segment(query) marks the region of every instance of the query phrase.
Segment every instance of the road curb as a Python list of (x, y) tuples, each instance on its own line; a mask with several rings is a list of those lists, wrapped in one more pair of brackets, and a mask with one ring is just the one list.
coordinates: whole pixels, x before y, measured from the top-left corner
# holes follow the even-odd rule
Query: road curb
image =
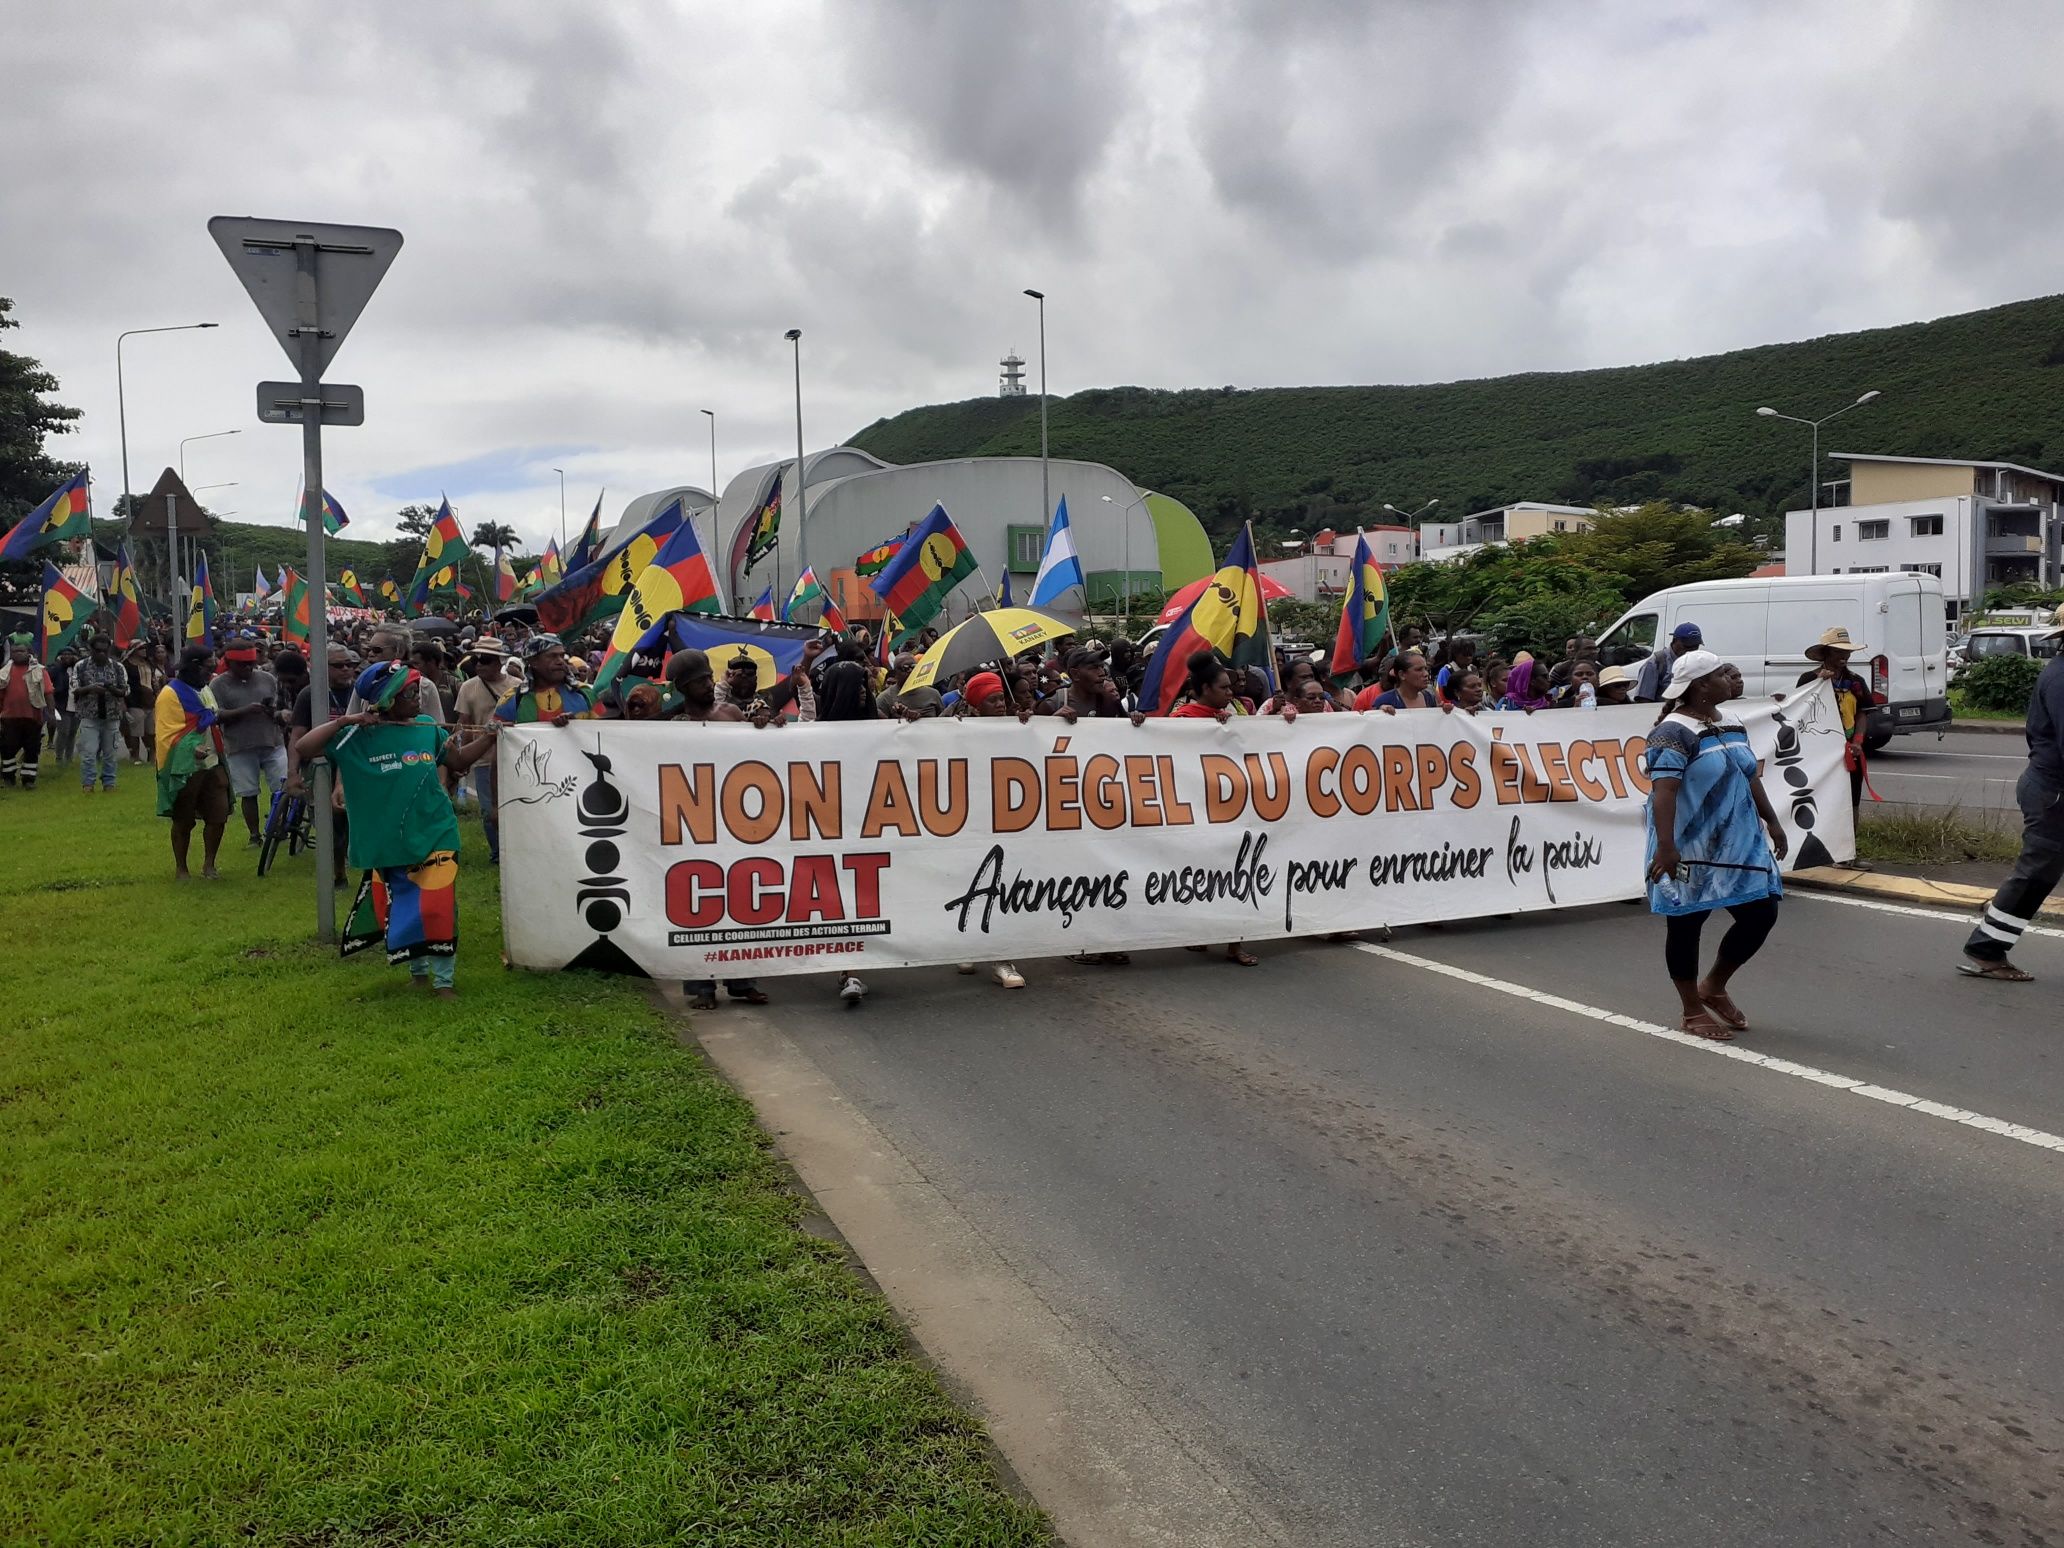
[[(1842, 866), (1827, 866), (1795, 871), (1786, 877), (1787, 884), (1828, 892), (1867, 895), (1910, 904), (1927, 904), (1943, 907), (1976, 908), (1993, 897), (1993, 889), (1864, 871)], [(2053, 898), (2044, 904), (2041, 913), (2064, 916), (2064, 899)]]
[[(2018, 722), (1971, 719), (1957, 719), (1939, 728), (1946, 733), (1973, 732), (1987, 734), (2025, 736), (2026, 728), (2025, 721)], [(1909, 733), (1909, 735), (1926, 735), (1926, 732)]]

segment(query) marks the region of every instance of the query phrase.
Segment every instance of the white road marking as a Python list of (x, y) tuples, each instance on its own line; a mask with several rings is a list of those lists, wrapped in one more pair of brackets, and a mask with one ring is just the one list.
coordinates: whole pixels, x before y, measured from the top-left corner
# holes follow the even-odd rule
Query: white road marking
[(1634, 1031), (1693, 1050), (1746, 1063), (2055, 1152), (2064, 1153), (2064, 1137), (1814, 1067), (1748, 1050), (1735, 1044), (1710, 1041), (1680, 1031), (1546, 993), (1522, 985), (1364, 941), (1357, 946), (1363, 952), (1528, 1001)]
[[(1946, 900), (1941, 907), (1928, 907), (1899, 904), (1835, 893), (1800, 889), (1786, 892), (1786, 899), (1801, 898), (1907, 916), (1941, 920), (1956, 925), (1967, 932), (1973, 922), (1976, 905), (1971, 905), (1972, 913), (1946, 912), (1953, 905)], [(2064, 938), (2064, 929), (2032, 925), (2024, 933), (2024, 938), (2031, 935)]]

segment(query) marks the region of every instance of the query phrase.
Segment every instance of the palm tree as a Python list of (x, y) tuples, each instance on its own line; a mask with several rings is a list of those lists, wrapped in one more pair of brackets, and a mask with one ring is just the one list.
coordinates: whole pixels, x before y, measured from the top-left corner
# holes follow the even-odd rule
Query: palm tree
[(477, 550), (493, 550), (498, 548), (512, 551), (522, 547), (522, 540), (512, 527), (487, 521), (476, 523), (470, 539), (471, 546)]

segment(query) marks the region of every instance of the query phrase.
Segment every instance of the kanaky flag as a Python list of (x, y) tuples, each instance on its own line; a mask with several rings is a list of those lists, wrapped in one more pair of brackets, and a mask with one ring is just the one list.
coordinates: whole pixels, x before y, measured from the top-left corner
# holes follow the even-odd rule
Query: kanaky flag
[(885, 614), (880, 623), (875, 649), (875, 658), (877, 665), (885, 669), (890, 665), (894, 654), (893, 638), (900, 630), (900, 626), (894, 614)]
[(616, 618), (623, 609), (639, 576), (686, 521), (684, 502), (677, 496), (652, 517), (640, 530), (606, 557), (570, 572), (565, 579), (535, 597), (541, 629), (566, 636)]
[(408, 598), (408, 606), (417, 613), (423, 611), (432, 593), (437, 591), (450, 592), (456, 585), (459, 565), (468, 552), (458, 521), (447, 500), (442, 500), (438, 514), (425, 535), (424, 547)]
[(113, 614), (112, 623), (115, 645), (117, 651), (126, 651), (140, 636), (143, 620), (139, 587), (125, 541), (118, 546), (117, 557), (111, 574), (106, 601)]
[(322, 494), (322, 518), (326, 534), (333, 536), (350, 523), (343, 506), (325, 489)]
[(1189, 661), (1199, 650), (1214, 650), (1237, 670), (1259, 665), (1274, 684), (1267, 623), (1251, 528), (1245, 525), (1217, 572), (1185, 611), (1168, 625), (1145, 672), (1140, 701), (1147, 714), (1165, 715), (1171, 710), (1186, 681)]
[(598, 560), (601, 548), (600, 517), (605, 491), (600, 492), (591, 515), (569, 554), (562, 556), (564, 575), (569, 577)]
[(772, 596), (771, 585), (769, 585), (751, 607), (748, 616), (752, 619), (771, 622), (775, 620), (776, 614)]
[(907, 531), (883, 542), (859, 556), (855, 561), (854, 568), (856, 576), (863, 579), (870, 578), (885, 569), (901, 550), (908, 538)]
[(0, 559), (25, 559), (38, 549), (53, 543), (90, 536), (89, 495), (88, 474), (82, 471), (62, 485), (0, 540)]
[(528, 580), (527, 585), (532, 592), (543, 591), (563, 578), (562, 562), (557, 540), (553, 538), (548, 540), (547, 546)]
[(921, 627), (939, 612), (947, 594), (965, 578), (975, 573), (977, 565), (965, 541), (942, 505), (936, 504), (928, 515), (912, 532), (895, 557), (869, 583), (886, 608), (912, 627)]
[(254, 601), (262, 602), (270, 595), (271, 587), (267, 580), (261, 563), (256, 568), (254, 578), (254, 585), (252, 595)]
[(763, 557), (777, 546), (782, 504), (783, 470), (776, 473), (768, 493), (748, 519), (748, 538), (745, 567), (748, 573)]
[(384, 602), (399, 603), (401, 596), (399, 585), (391, 575), (384, 576), (379, 583), (378, 594)]
[(363, 608), (369, 606), (369, 601), (354, 571), (348, 568), (341, 571), (339, 583), (344, 598), (353, 605)]
[(623, 670), (640, 643), (654, 626), (671, 613), (714, 614), (721, 611), (714, 576), (691, 521), (681, 520), (665, 544), (639, 574), (619, 614), (608, 650), (593, 683), (597, 694), (607, 690)]
[(66, 579), (55, 565), (46, 560), (43, 566), (43, 583), (39, 659), (46, 665), (52, 662), (60, 651), (73, 645), (100, 605)]
[(202, 645), (212, 650), (215, 646), (214, 629), (216, 602), (209, 575), (205, 549), (197, 553), (196, 566), (185, 629), (185, 637), (188, 645)]
[(1363, 661), (1381, 653), (1381, 640), (1388, 628), (1387, 591), (1380, 567), (1375, 562), (1364, 537), (1359, 532), (1329, 668), (1331, 675), (1337, 679), (1354, 673)]
[(498, 548), (496, 558), (495, 581), (495, 598), (498, 603), (508, 603), (515, 598), (518, 588), (518, 582), (510, 556), (506, 551)]
[(290, 567), (283, 564), (280, 585), (284, 598), (282, 608), (282, 632), (286, 637), (300, 640), (305, 646), (310, 641), (312, 629), (311, 610), (311, 589), (306, 580)]

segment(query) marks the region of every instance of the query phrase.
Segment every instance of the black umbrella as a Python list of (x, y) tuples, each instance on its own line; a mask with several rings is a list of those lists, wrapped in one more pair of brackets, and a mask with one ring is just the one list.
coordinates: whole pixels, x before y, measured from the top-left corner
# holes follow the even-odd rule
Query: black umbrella
[(459, 633), (460, 625), (455, 621), (441, 615), (432, 615), (414, 621), (411, 626), (416, 633), (439, 636), (454, 636)]

